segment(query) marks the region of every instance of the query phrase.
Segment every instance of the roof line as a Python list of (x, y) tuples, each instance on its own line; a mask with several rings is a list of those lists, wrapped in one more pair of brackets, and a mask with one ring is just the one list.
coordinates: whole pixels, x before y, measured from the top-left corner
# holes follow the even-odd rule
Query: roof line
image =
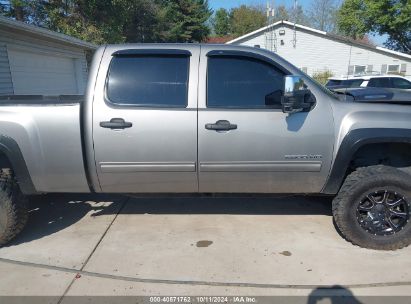
[(242, 36), (236, 38), (227, 42), (227, 44), (230, 44), (238, 41), (258, 33), (266, 30), (272, 27), (274, 27), (280, 24), (284, 24), (288, 25), (293, 26), (295, 25), (296, 27), (321, 34), (326, 35), (326, 32), (312, 28), (298, 24), (295, 24), (291, 22), (285, 20), (281, 20), (274, 23), (261, 28), (254, 31), (246, 34)]
[(40, 35), (56, 40), (70, 44), (83, 47), (84, 48), (92, 50), (96, 49), (98, 46), (92, 43), (87, 42), (64, 34), (53, 31), (40, 27), (24, 23), (25, 22), (17, 21), (0, 15), (0, 25), (23, 31)]
[(384, 52), (390, 53), (396, 55), (406, 57), (406, 58), (410, 58), (411, 60), (411, 55), (410, 55), (396, 51), (385, 48), (378, 46), (376, 46), (376, 49), (380, 50)]
[(305, 30), (311, 32), (326, 36), (330, 39), (336, 39), (343, 40), (352, 44), (372, 49), (378, 50), (382, 52), (389, 53), (394, 55), (411, 59), (411, 55), (395, 51), (385, 48), (379, 46), (375, 46), (367, 45), (363, 43), (351, 40), (350, 38), (345, 37), (336, 35), (312, 28), (310, 27), (292, 23), (288, 21), (282, 20), (283, 21), (278, 21), (270, 25), (266, 26), (244, 35), (229, 41), (225, 44), (232, 44), (259, 33), (267, 30), (268, 29), (276, 26), (282, 24), (289, 26), (294, 26), (297, 28)]

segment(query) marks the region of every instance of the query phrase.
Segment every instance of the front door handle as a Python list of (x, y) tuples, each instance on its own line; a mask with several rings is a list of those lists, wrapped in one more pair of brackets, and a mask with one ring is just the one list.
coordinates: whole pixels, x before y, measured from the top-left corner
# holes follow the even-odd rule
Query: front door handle
[(124, 119), (120, 118), (113, 118), (109, 121), (104, 121), (100, 122), (100, 126), (104, 128), (117, 129), (123, 129), (132, 127), (132, 123), (130, 122), (126, 122)]
[(237, 129), (237, 125), (235, 124), (231, 124), (229, 121), (225, 120), (219, 120), (215, 123), (209, 123), (205, 125), (205, 128), (208, 130), (223, 131), (227, 131)]

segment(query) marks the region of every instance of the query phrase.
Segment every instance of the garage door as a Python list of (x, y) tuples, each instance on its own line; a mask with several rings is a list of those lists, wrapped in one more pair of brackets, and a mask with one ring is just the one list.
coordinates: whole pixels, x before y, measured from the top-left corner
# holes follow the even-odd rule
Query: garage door
[(73, 94), (79, 94), (76, 78), (75, 59), (72, 58), (48, 55), (18, 50), (8, 49), (8, 54), (14, 90), (14, 94), (31, 94), (50, 95)]

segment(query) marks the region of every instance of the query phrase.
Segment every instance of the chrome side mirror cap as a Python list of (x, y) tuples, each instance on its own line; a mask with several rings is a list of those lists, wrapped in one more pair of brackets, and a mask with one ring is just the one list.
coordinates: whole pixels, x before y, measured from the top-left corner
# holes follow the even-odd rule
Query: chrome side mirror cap
[(300, 76), (296, 75), (288, 75), (284, 77), (286, 78), (285, 79), (284, 96), (291, 96), (295, 94), (295, 93), (299, 91), (306, 90), (307, 86), (305, 85), (304, 81)]
[(306, 112), (310, 111), (313, 107), (315, 103), (315, 97), (307, 87), (302, 77), (297, 75), (288, 75), (284, 77), (284, 93), (282, 99), (282, 109), (284, 113), (292, 114), (299, 112)]

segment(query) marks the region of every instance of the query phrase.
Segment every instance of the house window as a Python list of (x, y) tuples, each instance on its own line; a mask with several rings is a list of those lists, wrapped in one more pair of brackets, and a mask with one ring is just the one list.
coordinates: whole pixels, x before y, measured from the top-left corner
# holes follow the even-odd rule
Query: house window
[(363, 65), (355, 65), (354, 68), (354, 74), (365, 74), (367, 66)]
[(392, 65), (388, 65), (388, 73), (391, 74), (399, 74), (400, 69), (400, 65), (399, 64), (396, 64)]

